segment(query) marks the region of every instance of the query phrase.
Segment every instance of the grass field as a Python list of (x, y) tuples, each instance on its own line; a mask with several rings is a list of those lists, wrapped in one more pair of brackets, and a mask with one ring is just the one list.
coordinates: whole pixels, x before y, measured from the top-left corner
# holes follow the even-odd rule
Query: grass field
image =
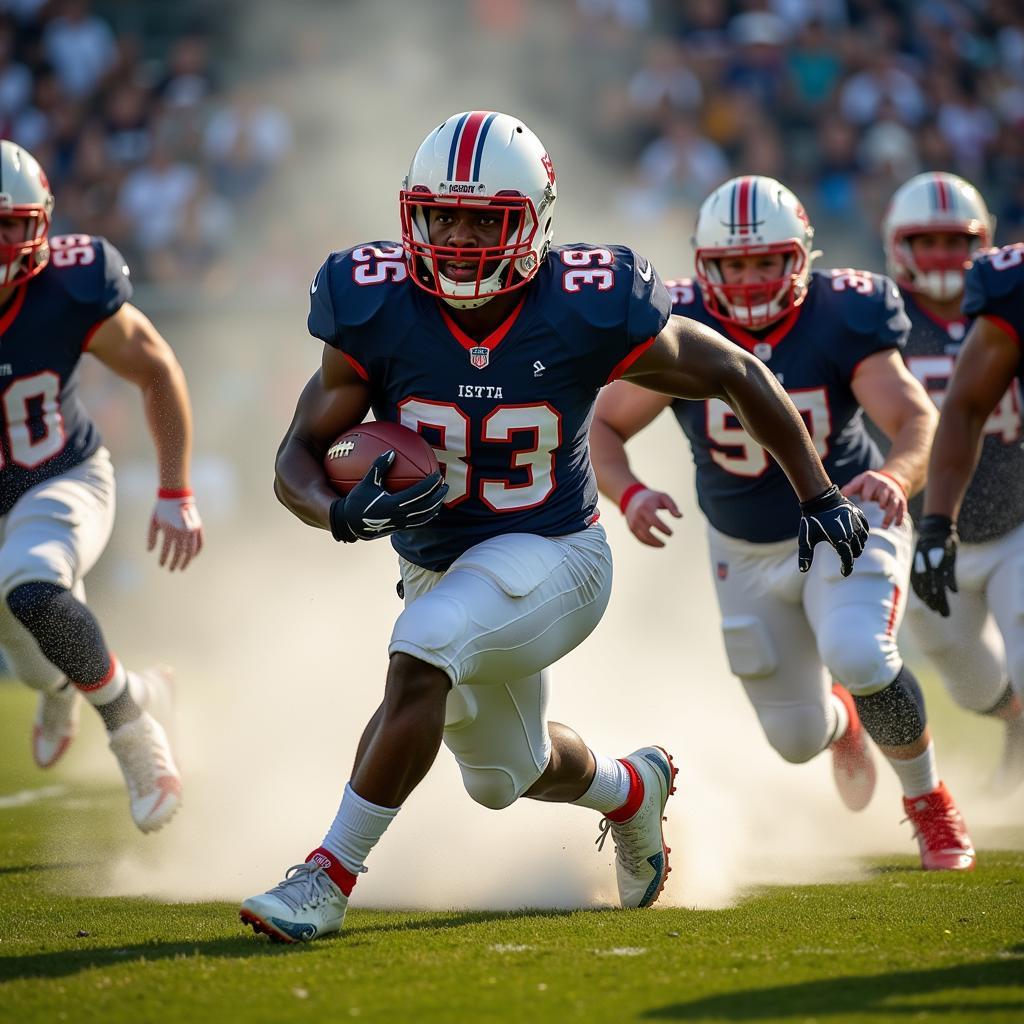
[(354, 908), (343, 936), (302, 947), (274, 947), (240, 930), (234, 903), (170, 904), (86, 896), (113, 854), (127, 818), (123, 794), (113, 787), (72, 787), (69, 778), (44, 776), (29, 762), (27, 740), (34, 698), (26, 691), (0, 685), (0, 1022), (290, 1021), (299, 1019), (397, 1021), (586, 1021), (929, 1022), (977, 1024), (1024, 1021), (1024, 853), (985, 852), (983, 867), (971, 875), (923, 875), (911, 857), (888, 858), (862, 883), (762, 889), (727, 910), (579, 911), (400, 913)]

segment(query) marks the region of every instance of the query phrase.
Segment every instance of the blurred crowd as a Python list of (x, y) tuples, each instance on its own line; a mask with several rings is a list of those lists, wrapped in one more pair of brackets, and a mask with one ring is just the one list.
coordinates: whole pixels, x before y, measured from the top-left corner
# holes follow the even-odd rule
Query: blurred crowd
[(105, 235), (124, 252), (137, 279), (159, 284), (200, 283), (215, 275), (247, 206), (255, 203), (291, 149), (291, 125), (287, 114), (263, 97), (261, 85), (253, 81), (225, 82), (223, 41), (216, 10), (202, 23), (171, 17), (169, 32), (148, 36), (115, 30), (102, 5), (83, 0), (0, 0), (0, 128), (2, 135), (28, 148), (44, 165), (57, 200), (52, 233), (75, 232)]
[(869, 0), (576, 0), (574, 62), (565, 86), (574, 92), (592, 146), (621, 163), (626, 182), (619, 195), (620, 207), (643, 223), (680, 207), (695, 207), (719, 182), (736, 173), (765, 173), (788, 183), (805, 202), (813, 219), (844, 232), (843, 239), (875, 232), (887, 199), (903, 181), (922, 170), (951, 170), (976, 183), (999, 218), (1000, 241), (1020, 238), (1024, 223), (1024, 5), (1017, 0), (931, 0), (927, 3)]

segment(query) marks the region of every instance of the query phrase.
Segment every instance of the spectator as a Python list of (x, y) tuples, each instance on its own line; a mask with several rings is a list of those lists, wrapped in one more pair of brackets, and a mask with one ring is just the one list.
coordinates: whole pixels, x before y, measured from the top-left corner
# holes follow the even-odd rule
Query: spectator
[(118, 52), (113, 33), (106, 22), (92, 13), (88, 0), (62, 0), (59, 6), (61, 13), (46, 28), (43, 39), (45, 53), (56, 72), (66, 93), (73, 98), (84, 98), (96, 87), (105, 74), (113, 69), (118, 58)]

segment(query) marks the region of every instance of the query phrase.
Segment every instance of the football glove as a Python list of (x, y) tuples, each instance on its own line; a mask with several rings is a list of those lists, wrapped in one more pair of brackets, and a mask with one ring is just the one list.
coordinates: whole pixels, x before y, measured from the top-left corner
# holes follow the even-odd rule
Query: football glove
[(370, 540), (399, 531), (425, 525), (438, 514), (448, 490), (448, 485), (442, 482), (440, 471), (436, 471), (415, 484), (398, 492), (390, 493), (383, 488), (383, 480), (395, 457), (395, 450), (389, 450), (376, 458), (368, 472), (346, 497), (337, 499), (331, 506), (330, 513), (331, 532), (335, 539), (346, 543), (361, 540)]
[(169, 571), (184, 570), (199, 553), (203, 545), (202, 522), (191, 490), (169, 490), (160, 488), (150, 521), (147, 542), (147, 551), (153, 550), (162, 531), (163, 542), (159, 558), (159, 565), (168, 567)]
[(822, 541), (826, 541), (839, 553), (842, 576), (849, 576), (853, 570), (854, 560), (861, 554), (868, 539), (869, 525), (864, 513), (852, 502), (841, 494), (837, 486), (833, 485), (825, 492), (813, 499), (801, 503), (801, 518), (798, 539), (798, 563), (800, 572), (807, 572), (811, 567), (814, 547)]
[(957, 592), (955, 573), (956, 552), (959, 538), (953, 520), (946, 515), (931, 514), (923, 517), (918, 525), (918, 538), (911, 571), (911, 584), (918, 597), (930, 608), (947, 618), (950, 612), (946, 591)]

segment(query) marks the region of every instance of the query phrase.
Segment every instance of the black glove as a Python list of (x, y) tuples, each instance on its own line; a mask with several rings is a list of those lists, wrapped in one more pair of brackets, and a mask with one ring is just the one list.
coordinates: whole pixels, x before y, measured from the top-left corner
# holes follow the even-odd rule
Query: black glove
[(946, 591), (957, 592), (955, 573), (956, 550), (959, 538), (954, 523), (949, 516), (933, 514), (924, 516), (918, 525), (918, 538), (911, 571), (911, 584), (918, 597), (930, 608), (947, 618), (950, 613)]
[(861, 554), (867, 541), (869, 532), (868, 522), (862, 511), (852, 502), (841, 494), (837, 486), (833, 485), (830, 489), (813, 499), (801, 503), (801, 518), (798, 541), (798, 558), (800, 572), (807, 572), (811, 567), (814, 546), (825, 540), (836, 549), (841, 561), (841, 572), (844, 577), (851, 575), (854, 559)]
[(348, 495), (333, 502), (330, 509), (330, 523), (332, 535), (339, 541), (370, 540), (399, 531), (425, 525), (438, 514), (449, 488), (437, 471), (413, 485), (395, 493), (390, 493), (382, 487), (382, 482), (395, 457), (394, 449), (377, 457), (367, 474)]

